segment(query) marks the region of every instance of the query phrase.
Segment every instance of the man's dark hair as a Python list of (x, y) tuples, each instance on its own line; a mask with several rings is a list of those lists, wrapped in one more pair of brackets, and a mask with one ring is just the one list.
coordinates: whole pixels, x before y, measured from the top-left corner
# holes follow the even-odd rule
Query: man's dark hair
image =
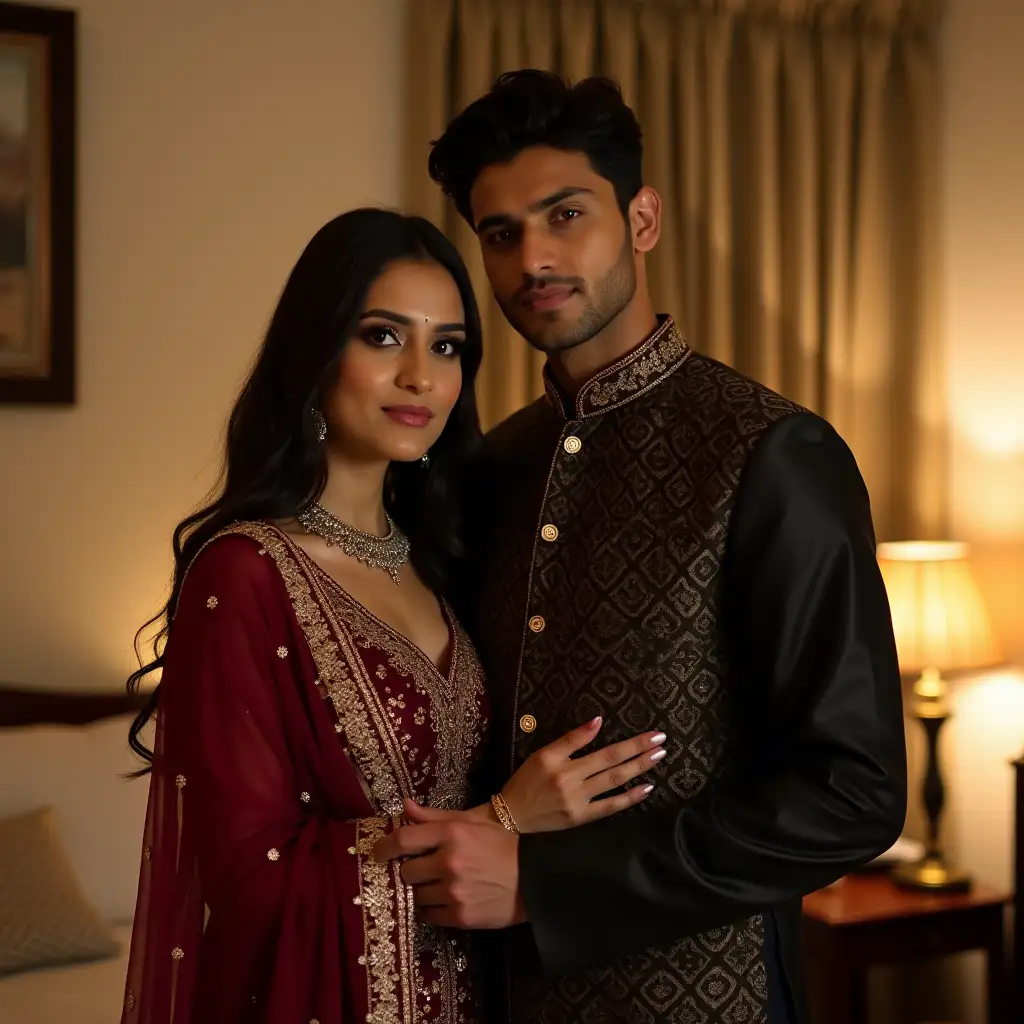
[(624, 101), (618, 84), (605, 77), (588, 77), (573, 85), (553, 74), (532, 68), (501, 74), (490, 91), (468, 106), (450, 122), (442, 136), (433, 142), (428, 167), (431, 178), (452, 198), (460, 214), (473, 226), (469, 197), (473, 184), (482, 170), (493, 164), (511, 162), (524, 148), (545, 146), (569, 152), (582, 152), (587, 156), (594, 171), (613, 185), (620, 208), (625, 216), (630, 202), (642, 186), (642, 132), (634, 113)]

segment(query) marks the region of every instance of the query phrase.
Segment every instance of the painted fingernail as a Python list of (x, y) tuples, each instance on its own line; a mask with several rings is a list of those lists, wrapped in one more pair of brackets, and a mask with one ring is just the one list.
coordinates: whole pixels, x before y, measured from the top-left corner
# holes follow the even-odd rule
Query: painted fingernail
[(644, 795), (648, 795), (653, 791), (654, 787), (653, 785), (649, 785), (644, 787), (643, 791)]
[(662, 759), (666, 755), (666, 751), (663, 748), (652, 753), (649, 758), (650, 762), (654, 763)]
[(597, 716), (588, 723), (588, 728), (596, 728), (601, 725), (602, 720), (602, 716)]
[(667, 737), (664, 733), (657, 733), (651, 738), (650, 743), (651, 746), (658, 746), (663, 743), (664, 743)]

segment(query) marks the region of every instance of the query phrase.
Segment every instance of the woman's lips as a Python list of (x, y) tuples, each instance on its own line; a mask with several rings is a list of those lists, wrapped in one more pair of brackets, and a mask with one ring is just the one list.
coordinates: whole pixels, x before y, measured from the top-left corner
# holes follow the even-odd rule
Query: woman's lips
[(403, 405), (386, 407), (382, 410), (396, 422), (406, 426), (420, 428), (425, 427), (433, 417), (432, 411), (422, 406), (411, 406)]

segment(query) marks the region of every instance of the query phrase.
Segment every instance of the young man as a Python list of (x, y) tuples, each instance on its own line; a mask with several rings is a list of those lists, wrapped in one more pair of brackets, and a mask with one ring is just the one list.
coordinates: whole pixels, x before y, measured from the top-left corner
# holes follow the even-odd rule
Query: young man
[(649, 775), (655, 790), (639, 808), (589, 826), (531, 835), (409, 808), (414, 822), (379, 850), (381, 857), (410, 856), (403, 869), (425, 921), (471, 928), (507, 929), (505, 1013), (513, 1023), (599, 1021), (776, 1024), (804, 1021), (799, 923), (801, 897), (889, 848), (904, 826), (906, 770), (899, 674), (887, 602), (876, 561), (868, 496), (849, 449), (825, 421), (690, 348), (669, 316), (656, 315), (646, 288), (645, 256), (658, 242), (662, 200), (641, 178), (641, 129), (613, 83), (591, 78), (572, 87), (540, 71), (510, 73), (454, 120), (433, 148), (429, 170), (479, 236), (488, 278), (504, 314), (528, 343), (547, 354), (546, 396), (497, 427), (488, 437), (490, 478), (478, 519), (488, 536), (480, 561), (476, 639), (488, 671), (507, 771), (584, 718), (603, 717), (603, 742), (658, 728), (667, 734), (668, 754)]

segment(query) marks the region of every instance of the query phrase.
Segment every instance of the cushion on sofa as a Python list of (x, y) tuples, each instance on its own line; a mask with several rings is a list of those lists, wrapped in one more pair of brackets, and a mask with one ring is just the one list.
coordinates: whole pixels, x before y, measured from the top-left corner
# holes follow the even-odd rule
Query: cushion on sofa
[(112, 921), (131, 921), (134, 911), (148, 789), (147, 778), (129, 779), (123, 777), (141, 765), (128, 749), (127, 734), (131, 718), (127, 714), (84, 726), (46, 725), (0, 728), (0, 817), (44, 807), (53, 808), (56, 826), (73, 868), (90, 902), (94, 904), (104, 919)]
[(112, 930), (85, 896), (59, 836), (53, 811), (49, 808), (40, 808), (30, 812), (0, 819), (0, 974), (33, 968), (113, 956), (120, 948)]

